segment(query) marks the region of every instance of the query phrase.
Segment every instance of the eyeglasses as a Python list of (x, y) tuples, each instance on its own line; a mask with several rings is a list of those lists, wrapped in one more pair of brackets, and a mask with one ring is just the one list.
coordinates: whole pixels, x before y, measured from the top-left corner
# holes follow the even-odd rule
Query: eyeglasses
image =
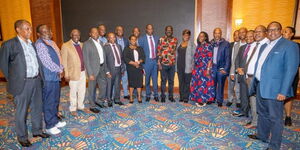
[(271, 33), (272, 32), (277, 32), (281, 30), (282, 29), (276, 28), (274, 29), (267, 29), (267, 32)]

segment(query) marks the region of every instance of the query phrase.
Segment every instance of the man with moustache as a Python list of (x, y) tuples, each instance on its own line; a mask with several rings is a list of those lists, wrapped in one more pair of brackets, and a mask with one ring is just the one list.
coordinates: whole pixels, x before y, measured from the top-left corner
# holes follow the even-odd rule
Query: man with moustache
[(114, 103), (120, 105), (124, 105), (120, 100), (120, 89), (121, 77), (125, 70), (124, 65), (121, 47), (120, 45), (116, 44), (116, 38), (114, 33), (108, 33), (107, 37), (108, 39), (108, 43), (104, 46), (105, 54), (106, 52), (107, 68), (108, 72), (111, 74), (111, 78), (108, 79), (107, 96), (108, 94), (108, 106), (110, 107), (114, 106), (112, 104), (112, 101), (114, 101)]
[(39, 38), (36, 42), (35, 45), (37, 49), (37, 53), (43, 65), (42, 66), (44, 74), (43, 91), (42, 90), (43, 100), (43, 106), (44, 118), (46, 125), (46, 131), (51, 134), (55, 135), (61, 132), (60, 128), (64, 127), (66, 124), (66, 122), (59, 121), (57, 114), (58, 112), (58, 108), (60, 100), (60, 82), (62, 75), (63, 70), (62, 61), (60, 53), (60, 49), (57, 46), (54, 41), (51, 40), (52, 36), (51, 30), (46, 24), (42, 24), (37, 26), (37, 34)]
[(255, 67), (254, 75), (255, 79), (251, 82), (250, 95), (256, 94), (257, 100), (257, 110), (258, 114), (257, 131), (257, 135), (248, 135), (249, 138), (259, 140), (266, 142), (270, 137), (268, 148), (266, 149), (278, 150), (280, 149), (282, 137), (283, 125), (283, 105), (285, 100), (290, 97), (294, 96), (292, 85), (295, 76), (299, 65), (299, 49), (297, 44), (282, 37), (281, 33), (282, 27), (279, 22), (273, 21), (268, 25), (267, 30), (267, 36), (269, 41), (261, 47)]
[(15, 125), (15, 129), (17, 136), (18, 141), (22, 147), (29, 147), (33, 144), (28, 140), (27, 123), (26, 125), (28, 111), (29, 107), (31, 111), (30, 110), (33, 137), (49, 138), (51, 136), (47, 133), (43, 133), (42, 112), (43, 105), (42, 102), (42, 79), (43, 75), (42, 64), (37, 56), (35, 47), (30, 39), (32, 32), (32, 27), (30, 23), (26, 20), (17, 20), (14, 24), (14, 26), (17, 36), (3, 43), (0, 49), (0, 68), (5, 77), (7, 81), (7, 91), (13, 95), (16, 108), (15, 113), (15, 117), (16, 121)]
[[(83, 44), (83, 54), (84, 62), (89, 81), (88, 82), (88, 97), (90, 106), (90, 110), (94, 113), (98, 113), (101, 111), (95, 107), (97, 104), (100, 108), (104, 108), (104, 102), (106, 99), (107, 77), (111, 77), (107, 69), (106, 59), (106, 55), (102, 45), (102, 43), (99, 39), (99, 33), (96, 27), (92, 27), (89, 32), (90, 38), (86, 41)], [(99, 87), (99, 94), (97, 98), (95, 95), (96, 87), (97, 83)]]
[(247, 62), (247, 58), (249, 54), (250, 51), (254, 51), (253, 50), (256, 46), (255, 40), (254, 37), (254, 32), (253, 30), (249, 30), (246, 35), (246, 40), (247, 44), (241, 47), (240, 48), (235, 61), (235, 69), (237, 73), (237, 82), (239, 83), (240, 89), (241, 108), (233, 113), (233, 116), (241, 117), (244, 116), (248, 117), (248, 113), (250, 108), (249, 102), (248, 87), (246, 81), (246, 73), (245, 73), (247, 69), (246, 67)]
[(71, 39), (67, 42), (63, 44), (61, 49), (62, 59), (62, 63), (64, 67), (64, 74), (65, 80), (69, 82), (70, 92), (70, 104), (69, 109), (70, 111), (72, 116), (77, 116), (77, 110), (89, 113), (89, 109), (85, 108), (84, 103), (86, 88), (86, 74), (84, 64), (82, 48), (82, 43), (78, 40), (80, 40), (80, 31), (77, 29), (73, 29), (70, 34)]

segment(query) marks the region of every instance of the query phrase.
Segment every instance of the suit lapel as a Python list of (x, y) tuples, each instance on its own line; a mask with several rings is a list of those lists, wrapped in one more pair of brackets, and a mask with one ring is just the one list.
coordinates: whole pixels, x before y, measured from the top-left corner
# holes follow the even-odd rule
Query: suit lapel
[[(72, 41), (70, 39), (69, 43), (69, 47), (73, 50), (72, 51), (77, 57), (79, 61), (80, 59), (79, 55)], [(81, 45), (80, 46), (82, 49)], [(81, 43), (80, 42), (80, 44), (81, 44)]]

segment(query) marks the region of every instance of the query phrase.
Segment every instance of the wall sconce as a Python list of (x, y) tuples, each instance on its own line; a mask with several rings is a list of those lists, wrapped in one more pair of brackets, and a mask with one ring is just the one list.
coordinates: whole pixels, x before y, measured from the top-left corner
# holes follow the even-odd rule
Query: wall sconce
[(235, 19), (235, 24), (237, 27), (241, 25), (243, 23), (243, 19)]

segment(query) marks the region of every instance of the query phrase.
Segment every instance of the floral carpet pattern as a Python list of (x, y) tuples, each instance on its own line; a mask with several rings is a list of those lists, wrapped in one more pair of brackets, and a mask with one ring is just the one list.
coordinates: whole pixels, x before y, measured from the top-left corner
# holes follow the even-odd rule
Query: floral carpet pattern
[[(71, 116), (67, 106), (69, 106), (68, 97), (69, 88), (63, 86), (60, 107), (67, 123), (66, 127), (63, 128), (61, 133), (48, 139), (34, 138), (30, 134), (30, 141), (34, 144), (29, 149), (65, 149), (69, 150), (86, 149), (91, 149), (142, 150), (163, 150), (180, 149), (184, 150), (193, 149), (209, 150), (214, 149), (238, 150), (245, 149), (266, 149), (267, 143), (248, 139), (247, 134), (255, 134), (255, 129), (247, 129), (242, 126), (247, 122), (246, 118), (233, 117), (231, 114), (236, 106), (219, 108), (214, 104), (200, 108), (195, 106), (193, 102), (187, 104), (178, 102), (174, 103), (169, 102), (163, 103), (159, 103), (152, 101), (149, 103), (144, 102), (140, 104), (136, 102), (129, 105), (127, 100), (122, 100), (126, 105), (120, 106), (116, 105), (112, 108), (101, 109), (102, 112), (98, 114), (85, 114), (80, 111), (77, 117)], [(22, 149), (16, 139), (14, 124), (14, 104), (12, 98), (7, 93), (5, 89), (5, 82), (0, 82), (0, 149)], [(282, 145), (281, 149), (300, 149), (300, 101), (294, 101), (294, 108), (292, 116), (293, 120), (293, 126), (284, 129)], [(30, 115), (27, 122), (30, 131)], [(178, 96), (174, 98), (178, 99)]]

